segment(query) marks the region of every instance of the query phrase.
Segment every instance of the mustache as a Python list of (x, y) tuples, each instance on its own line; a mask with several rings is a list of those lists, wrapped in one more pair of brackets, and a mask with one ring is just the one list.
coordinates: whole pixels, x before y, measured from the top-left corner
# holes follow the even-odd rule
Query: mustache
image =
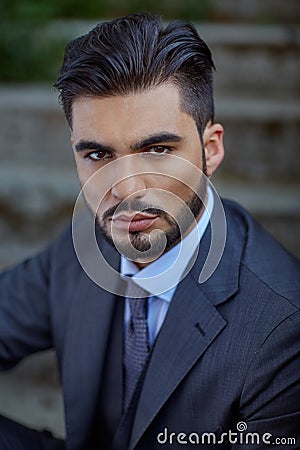
[(122, 202), (121, 206), (121, 202), (117, 205), (108, 209), (108, 210), (103, 213), (102, 219), (104, 220), (113, 216), (117, 209), (119, 214), (120, 213), (129, 211), (144, 212), (155, 215), (166, 215), (166, 212), (160, 208), (155, 207), (152, 205), (147, 204), (142, 202), (138, 200), (134, 200), (131, 202)]

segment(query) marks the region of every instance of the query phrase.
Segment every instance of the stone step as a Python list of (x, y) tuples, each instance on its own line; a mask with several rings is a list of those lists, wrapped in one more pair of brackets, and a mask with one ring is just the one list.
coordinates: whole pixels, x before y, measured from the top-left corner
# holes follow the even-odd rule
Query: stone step
[(0, 155), (2, 163), (14, 161), (15, 164), (24, 164), (36, 166), (40, 165), (46, 168), (60, 167), (68, 168), (72, 167), (73, 161), (68, 128), (61, 109), (58, 104), (56, 92), (49, 86), (18, 86), (4, 86), (0, 87), (0, 132), (1, 136)]
[(250, 95), (283, 99), (292, 98), (300, 95), (300, 27), (234, 25), (230, 24), (213, 26), (204, 24), (198, 26), (199, 32), (211, 47), (216, 68), (215, 77), (215, 89), (216, 95)]
[(225, 157), (220, 170), (226, 176), (246, 179), (254, 182), (268, 180), (273, 182), (275, 178), (279, 182), (300, 182), (300, 154), (299, 149), (300, 127), (300, 103), (293, 101), (279, 101), (263, 99), (238, 99), (233, 97), (224, 99), (219, 98), (216, 103), (216, 120), (221, 122), (224, 126)]
[(62, 230), (71, 217), (75, 200), (80, 189), (74, 169), (66, 170), (44, 166), (38, 167), (18, 164), (17, 168), (11, 165), (1, 166), (0, 171), (0, 267), (4, 265), (14, 263), (35, 253), (42, 248)]
[(241, 22), (267, 23), (271, 21), (281, 23), (299, 23), (300, 19), (300, 6), (298, 0), (262, 0), (238, 0), (240, 1), (232, 0), (210, 0), (210, 3), (213, 10), (215, 19), (224, 21)]

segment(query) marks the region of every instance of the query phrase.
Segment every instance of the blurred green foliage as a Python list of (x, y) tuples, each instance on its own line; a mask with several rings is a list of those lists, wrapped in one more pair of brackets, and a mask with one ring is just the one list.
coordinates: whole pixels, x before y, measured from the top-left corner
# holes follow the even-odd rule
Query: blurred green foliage
[(63, 40), (49, 40), (43, 33), (42, 27), (38, 27), (31, 23), (26, 21), (0, 23), (0, 32), (1, 36), (0, 45), (0, 80), (3, 82), (44, 81), (51, 81), (55, 79), (62, 59), (64, 44)]
[[(96, 22), (105, 19), (140, 11), (146, 11), (162, 15), (165, 20), (176, 18), (188, 19), (194, 21), (209, 20), (212, 15), (212, 9), (208, 0), (83, 0), (0, 0), (0, 82), (18, 82), (55, 81), (62, 60), (63, 50), (67, 39), (58, 29), (57, 35), (49, 37), (47, 25), (52, 21), (61, 19), (68, 20), (91, 20)], [(75, 36), (69, 36), (70, 40)]]
[(175, 18), (182, 18), (192, 20), (202, 20), (210, 17), (212, 13), (211, 0), (108, 0), (34, 0), (0, 0), (0, 18), (7, 20), (27, 20), (31, 22), (37, 21), (37, 22), (50, 20), (59, 18), (72, 19), (92, 19), (109, 18), (138, 11), (146, 11), (161, 14), (167, 19)]

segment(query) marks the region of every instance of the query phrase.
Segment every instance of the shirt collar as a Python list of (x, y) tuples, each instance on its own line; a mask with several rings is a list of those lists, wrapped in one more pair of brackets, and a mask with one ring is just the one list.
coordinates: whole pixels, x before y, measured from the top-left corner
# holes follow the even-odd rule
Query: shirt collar
[(180, 281), (191, 258), (195, 252), (208, 225), (213, 208), (214, 201), (213, 194), (210, 187), (208, 187), (207, 203), (204, 211), (196, 225), (184, 239), (175, 246), (144, 268), (140, 270), (133, 262), (128, 260), (121, 254), (121, 266), (120, 271), (122, 276), (132, 276), (133, 281), (152, 295), (157, 296), (165, 301), (170, 302), (176, 289), (177, 285)]

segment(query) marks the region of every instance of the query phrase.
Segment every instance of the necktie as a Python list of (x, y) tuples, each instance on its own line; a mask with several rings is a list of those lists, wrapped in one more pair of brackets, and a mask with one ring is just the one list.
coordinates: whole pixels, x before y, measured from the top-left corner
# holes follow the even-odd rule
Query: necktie
[(142, 371), (149, 355), (149, 344), (147, 318), (147, 300), (149, 293), (137, 285), (129, 278), (127, 283), (126, 296), (129, 302), (131, 317), (126, 331), (125, 332), (125, 351), (124, 355), (125, 377), (125, 396), (124, 401), (125, 407), (126, 409), (132, 397)]

